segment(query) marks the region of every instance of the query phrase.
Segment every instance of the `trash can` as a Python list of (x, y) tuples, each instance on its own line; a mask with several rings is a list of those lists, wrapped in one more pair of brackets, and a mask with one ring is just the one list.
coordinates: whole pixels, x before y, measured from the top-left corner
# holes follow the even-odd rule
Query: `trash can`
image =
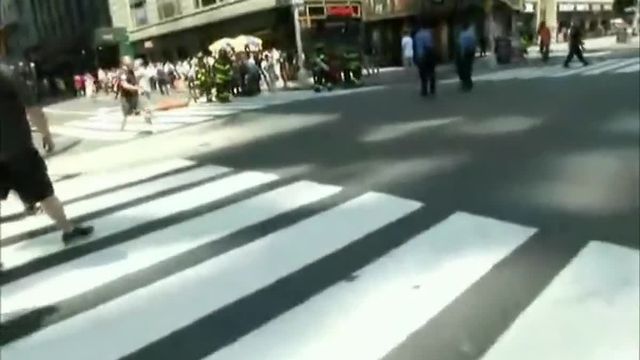
[(616, 32), (616, 42), (619, 43), (626, 43), (628, 40), (628, 33), (626, 28), (618, 28)]
[(497, 37), (495, 40), (495, 48), (496, 60), (498, 64), (507, 64), (511, 62), (512, 54), (512, 50), (513, 52), (512, 46), (511, 39), (507, 37)]

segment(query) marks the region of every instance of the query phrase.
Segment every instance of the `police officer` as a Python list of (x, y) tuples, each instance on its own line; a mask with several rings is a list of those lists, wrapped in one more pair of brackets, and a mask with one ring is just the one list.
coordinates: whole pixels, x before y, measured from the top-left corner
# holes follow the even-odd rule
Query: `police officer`
[(207, 102), (212, 102), (212, 86), (211, 71), (210, 67), (206, 62), (203, 54), (199, 52), (197, 59), (195, 75), (196, 73), (196, 82), (201, 96), (205, 95)]
[(62, 240), (65, 245), (86, 237), (93, 232), (93, 227), (75, 225), (69, 221), (65, 213), (62, 203), (55, 194), (44, 160), (33, 144), (30, 125), (35, 127), (42, 135), (43, 146), (46, 152), (51, 152), (55, 146), (49, 127), (47, 118), (42, 109), (37, 103), (34, 95), (17, 75), (12, 73), (10, 67), (0, 60), (0, 109), (2, 109), (2, 119), (0, 123), (0, 200), (5, 200), (11, 190), (17, 192), (21, 200), (28, 204), (40, 204), (41, 208), (55, 223), (63, 231)]
[(347, 47), (343, 53), (343, 74), (344, 80), (346, 85), (360, 85), (362, 76), (362, 66), (360, 53), (352, 47)]
[(330, 69), (328, 62), (328, 58), (325, 52), (324, 46), (321, 44), (316, 45), (315, 54), (313, 61), (313, 65), (312, 72), (314, 84), (314, 91), (319, 92), (325, 87), (330, 90), (332, 86), (331, 84), (329, 71)]
[(221, 49), (213, 66), (214, 70), (216, 93), (216, 100), (222, 103), (229, 102), (231, 94), (231, 83), (233, 76), (233, 66), (232, 61), (227, 50)]

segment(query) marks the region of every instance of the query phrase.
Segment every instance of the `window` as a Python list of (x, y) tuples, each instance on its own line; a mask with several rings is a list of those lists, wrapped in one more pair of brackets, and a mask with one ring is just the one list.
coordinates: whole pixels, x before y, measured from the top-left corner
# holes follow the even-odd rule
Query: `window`
[(181, 9), (180, 5), (179, 0), (158, 0), (158, 9), (159, 19), (162, 20), (170, 18), (181, 15)]
[(149, 22), (147, 14), (146, 1), (144, 0), (129, 0), (129, 4), (131, 11), (131, 15), (134, 26), (143, 26), (148, 24)]
[(218, 0), (201, 0), (202, 6), (205, 7), (217, 4), (220, 1)]

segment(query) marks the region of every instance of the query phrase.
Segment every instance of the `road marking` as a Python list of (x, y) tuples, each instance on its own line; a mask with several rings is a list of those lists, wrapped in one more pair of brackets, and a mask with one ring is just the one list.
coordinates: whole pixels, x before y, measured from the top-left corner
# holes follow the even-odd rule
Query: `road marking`
[(623, 67), (635, 62), (639, 61), (636, 57), (631, 59), (627, 59), (623, 60), (619, 59), (613, 63), (606, 66), (601, 66), (595, 69), (583, 72), (581, 75), (585, 76), (588, 75), (594, 75), (599, 74), (603, 72), (618, 68), (619, 67)]
[(468, 214), (456, 213), (434, 227), (411, 239), (405, 244), (355, 273), (354, 280), (339, 283), (321, 293), (223, 349), (209, 356), (205, 360), (249, 359), (258, 354), (265, 359), (293, 360), (356, 359), (379, 359), (427, 322), (467, 288), (485, 274), (499, 261), (534, 234), (534, 229)]
[[(243, 228), (334, 194), (340, 191), (339, 187), (302, 181), (254, 197), (229, 206), (143, 236), (119, 245), (99, 251), (67, 263), (46, 270), (2, 287), (1, 297), (2, 311), (10, 313), (52, 305), (57, 302), (92, 290), (128, 274), (133, 273), (223, 237)], [(213, 190), (209, 187), (198, 190), (199, 194), (206, 195), (205, 190)], [(203, 196), (202, 200), (209, 201), (208, 196)]]
[[(254, 172), (244, 172), (183, 191), (103, 216), (91, 222), (97, 229), (94, 238), (97, 242), (102, 238), (141, 224), (166, 217), (176, 213), (182, 211), (218, 200), (245, 190), (249, 189), (277, 180), (277, 175)], [(9, 269), (55, 253), (61, 251), (64, 247), (59, 238), (59, 234), (49, 233), (36, 238), (9, 246), (2, 249), (7, 258), (5, 266)], [(79, 209), (71, 208), (71, 214), (85, 210), (91, 206), (90, 210), (95, 210), (134, 199), (139, 197), (136, 193), (147, 189), (140, 188), (135, 191), (127, 191), (115, 196), (114, 201), (110, 202), (108, 197), (90, 203)], [(190, 174), (191, 181), (180, 178), (180, 184), (189, 183), (208, 177), (212, 173), (210, 169), (204, 168), (202, 174)], [(167, 178), (158, 180), (158, 184), (166, 184), (166, 189), (176, 186), (176, 179)], [(204, 171), (209, 170), (209, 175)]]
[[(65, 211), (68, 217), (72, 218), (84, 215), (102, 209), (107, 206), (113, 206), (134, 200), (176, 187), (208, 178), (229, 171), (229, 169), (215, 166), (205, 166), (198, 168), (164, 178), (159, 179), (88, 199), (73, 203), (65, 207)], [(0, 224), (3, 238), (7, 238), (27, 233), (36, 230), (44, 228), (51, 225), (51, 221), (46, 215), (39, 215), (26, 218), (21, 221)]]
[(570, 359), (593, 360), (611, 359), (622, 360), (637, 360), (640, 356), (640, 327), (638, 323), (640, 302), (640, 256), (638, 251), (617, 246), (598, 242), (591, 242), (553, 281), (550, 285), (525, 311), (486, 354), (482, 360), (509, 360)]
[(582, 66), (576, 69), (566, 69), (566, 71), (556, 74), (551, 77), (564, 77), (581, 73), (585, 72), (594, 71), (602, 67), (605, 67), (617, 61), (619, 59), (610, 59), (599, 63), (593, 64), (589, 66)]
[(623, 73), (640, 72), (640, 64), (638, 61), (637, 63), (630, 65), (627, 66), (621, 69), (616, 70), (615, 73)]
[(417, 202), (377, 193), (368, 193), (362, 196), (277, 232), (268, 235), (221, 257), (217, 257), (84, 313), (75, 316), (8, 344), (3, 347), (3, 357), (14, 360), (49, 358), (71, 360), (102, 360), (119, 358), (196, 320), (207, 314), (254, 292), (293, 272), (418, 209), (421, 205)]
[[(135, 167), (113, 172), (100, 173), (82, 176), (54, 184), (56, 194), (61, 201), (66, 201), (84, 196), (110, 188), (116, 187), (142, 180), (171, 171), (182, 169), (194, 164), (190, 161), (177, 159), (173, 160), (163, 161), (149, 165)], [(2, 217), (11, 216), (22, 212), (24, 208), (21, 202), (15, 198), (10, 198), (12, 199), (2, 203)]]

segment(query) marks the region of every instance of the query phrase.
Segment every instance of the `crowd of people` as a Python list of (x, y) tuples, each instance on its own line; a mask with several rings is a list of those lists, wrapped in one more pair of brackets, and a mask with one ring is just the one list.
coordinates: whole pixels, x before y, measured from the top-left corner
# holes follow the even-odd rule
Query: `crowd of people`
[[(194, 100), (203, 97), (211, 101), (215, 92), (215, 74), (214, 65), (221, 53), (209, 54), (200, 53), (196, 56), (177, 61), (152, 62), (140, 59), (135, 62), (134, 67), (135, 76), (146, 94), (158, 93), (162, 95), (168, 95), (175, 91), (188, 90)], [(296, 79), (297, 67), (296, 58), (293, 53), (289, 53), (275, 49), (260, 51), (243, 51), (237, 52), (230, 49), (226, 50), (231, 66), (231, 73), (229, 81), (230, 93), (234, 96), (253, 96), (258, 94), (264, 89), (272, 91), (280, 87), (286, 88), (289, 82)], [(79, 73), (73, 76), (74, 92), (76, 96), (82, 96), (93, 97), (100, 93), (118, 96), (121, 69), (117, 68), (105, 69), (101, 68), (94, 72)]]

